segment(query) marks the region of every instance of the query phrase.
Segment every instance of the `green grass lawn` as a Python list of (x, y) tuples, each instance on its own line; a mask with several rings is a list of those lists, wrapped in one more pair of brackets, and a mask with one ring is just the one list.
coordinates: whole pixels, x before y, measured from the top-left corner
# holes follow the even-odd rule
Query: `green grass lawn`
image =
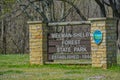
[[(54, 64), (41, 66), (39, 65), (30, 65), (29, 62), (29, 55), (0, 55), (0, 80), (120, 80), (120, 55), (118, 55), (118, 66), (114, 66), (111, 68), (106, 70), (98, 68), (93, 68), (90, 66), (71, 65), (59, 65), (61, 64), (56, 65)], [(98, 79), (95, 79), (96, 78)], [(100, 78), (102, 79), (99, 79)]]

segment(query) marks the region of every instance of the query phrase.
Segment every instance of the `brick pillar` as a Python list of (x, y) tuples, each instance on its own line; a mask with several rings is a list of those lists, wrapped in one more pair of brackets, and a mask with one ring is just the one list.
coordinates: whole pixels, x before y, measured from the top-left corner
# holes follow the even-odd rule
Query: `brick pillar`
[(29, 26), (29, 41), (30, 55), (30, 63), (33, 64), (39, 64), (43, 65), (44, 63), (47, 59), (47, 28), (46, 24), (40, 21), (30, 21), (32, 22), (28, 22)]
[(89, 19), (91, 22), (91, 34), (94, 34), (92, 33), (96, 30), (100, 30), (102, 32), (103, 36), (102, 42), (100, 44), (96, 44), (93, 39), (93, 35), (92, 35), (91, 40), (91, 45), (92, 61), (92, 66), (95, 67), (101, 67), (105, 69), (112, 66), (112, 65), (117, 64), (117, 59), (116, 55), (117, 55), (116, 38), (116, 20), (112, 18), (94, 18), (92, 19), (93, 18)]

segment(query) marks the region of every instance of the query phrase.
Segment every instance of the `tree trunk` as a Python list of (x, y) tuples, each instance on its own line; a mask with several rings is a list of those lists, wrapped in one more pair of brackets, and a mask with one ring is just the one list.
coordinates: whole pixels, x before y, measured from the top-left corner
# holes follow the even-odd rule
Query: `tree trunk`
[(1, 30), (1, 35), (2, 47), (2, 54), (6, 54), (6, 45), (7, 47), (6, 42), (6, 28), (4, 22), (5, 24), (5, 20), (3, 18), (1, 26), (2, 27)]

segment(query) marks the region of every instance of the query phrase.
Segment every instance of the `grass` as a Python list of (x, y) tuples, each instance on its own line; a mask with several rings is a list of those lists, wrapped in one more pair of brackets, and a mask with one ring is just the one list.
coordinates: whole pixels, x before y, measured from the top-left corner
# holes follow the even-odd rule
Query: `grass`
[(71, 65), (63, 65), (57, 64), (59, 65), (55, 64), (47, 65), (40, 66), (42, 65), (30, 65), (29, 62), (29, 55), (25, 54), (26, 55), (15, 55), (11, 54), (13, 55), (0, 55), (0, 80), (99, 80), (99, 78), (101, 78), (100, 80), (119, 80), (120, 72), (120, 55), (118, 55), (118, 66), (114, 66), (109, 69), (106, 70), (98, 68), (93, 68), (90, 66)]

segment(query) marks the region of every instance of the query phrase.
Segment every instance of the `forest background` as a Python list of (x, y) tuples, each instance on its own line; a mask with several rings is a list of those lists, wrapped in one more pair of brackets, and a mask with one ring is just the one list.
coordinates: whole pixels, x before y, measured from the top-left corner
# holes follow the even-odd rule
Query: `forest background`
[[(116, 41), (117, 45), (118, 53), (120, 53), (119, 48), (120, 50), (120, 21), (119, 23), (120, 17), (120, 0), (0, 0), (0, 54), (10, 54), (14, 53), (17, 54), (22, 54), (29, 53), (29, 37), (28, 26), (27, 21), (38, 21), (51, 22), (55, 22), (74, 21), (87, 21), (89, 17), (90, 18), (94, 18), (109, 17), (117, 18), (118, 19), (116, 23), (117, 25), (117, 32), (116, 30), (117, 37)], [(59, 31), (59, 28), (58, 29)]]

